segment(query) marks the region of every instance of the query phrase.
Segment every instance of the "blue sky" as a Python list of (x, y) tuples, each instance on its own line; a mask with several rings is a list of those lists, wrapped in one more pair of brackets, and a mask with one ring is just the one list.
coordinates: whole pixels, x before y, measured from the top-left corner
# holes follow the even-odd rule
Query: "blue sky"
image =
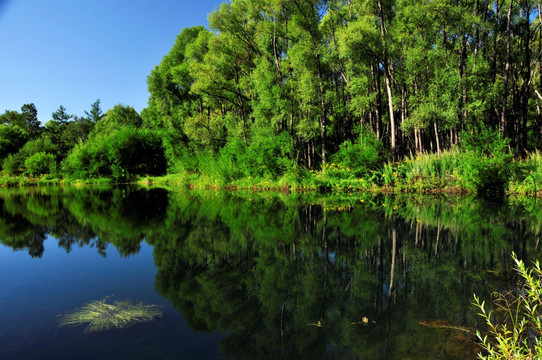
[(226, 0), (22, 0), (0, 0), (0, 114), (8, 109), (19, 111), (23, 104), (32, 102), (37, 106), (39, 120), (44, 123), (51, 119), (51, 113), (63, 105), (69, 113), (82, 116), (99, 97), (103, 112), (119, 103), (132, 106), (139, 112), (147, 105), (148, 94), (146, 80), (151, 71), (169, 51), (181, 30), (186, 27), (198, 25), (208, 25), (207, 15)]

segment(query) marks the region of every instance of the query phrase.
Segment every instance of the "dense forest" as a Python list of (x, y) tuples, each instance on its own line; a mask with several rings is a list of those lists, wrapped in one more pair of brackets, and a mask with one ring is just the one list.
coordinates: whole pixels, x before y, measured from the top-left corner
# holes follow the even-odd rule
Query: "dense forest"
[(485, 155), (480, 149), (490, 143), (512, 155), (523, 156), (537, 150), (542, 142), (542, 96), (539, 91), (542, 79), (541, 3), (529, 0), (406, 1), (397, 0), (234, 0), (209, 14), (209, 29), (202, 26), (182, 29), (171, 50), (148, 76), (149, 105), (139, 114), (130, 106), (118, 105), (103, 114), (97, 100), (84, 117), (70, 116), (62, 106), (43, 127), (38, 123), (34, 104), (23, 105), (21, 112), (7, 111), (0, 117), (0, 156), (4, 173), (12, 175), (54, 173), (77, 178), (107, 177), (122, 181), (137, 175), (162, 175), (168, 173), (203, 173), (223, 185), (241, 177), (275, 178), (308, 170), (322, 170), (326, 164), (338, 163), (360, 170), (358, 177), (394, 161), (429, 153), (440, 155), (467, 142), (474, 150), (493, 159), (493, 148)]

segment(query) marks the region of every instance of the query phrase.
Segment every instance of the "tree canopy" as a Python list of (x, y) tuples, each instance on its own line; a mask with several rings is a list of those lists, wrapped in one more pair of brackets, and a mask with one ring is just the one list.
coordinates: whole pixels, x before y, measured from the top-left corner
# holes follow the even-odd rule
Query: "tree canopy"
[(299, 164), (311, 168), (326, 161), (345, 141), (357, 142), (364, 127), (374, 133), (396, 159), (408, 154), (447, 149), (459, 142), (461, 131), (475, 132), (482, 128), (493, 127), (510, 140), (510, 145), (521, 152), (534, 149), (540, 144), (542, 131), (541, 96), (536, 95), (540, 80), (540, 13), (534, 1), (440, 1), (360, 0), (258, 1), (232, 0), (209, 15), (210, 32), (201, 26), (183, 29), (171, 50), (149, 76), (149, 106), (145, 111), (147, 123), (175, 132), (179, 146), (216, 152), (235, 138), (249, 146), (262, 137), (270, 138), (287, 131), (292, 138), (291, 153)]

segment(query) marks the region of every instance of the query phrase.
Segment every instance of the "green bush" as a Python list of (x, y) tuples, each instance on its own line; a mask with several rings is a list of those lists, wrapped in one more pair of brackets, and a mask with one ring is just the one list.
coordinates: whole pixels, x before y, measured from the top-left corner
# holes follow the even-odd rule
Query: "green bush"
[(141, 127), (143, 121), (135, 109), (129, 106), (118, 104), (106, 112), (103, 118), (97, 122), (91, 132), (91, 136), (95, 136), (106, 135), (112, 131), (119, 130), (125, 127), (133, 127), (137, 128)]
[(161, 139), (158, 134), (150, 130), (144, 129), (137, 129), (131, 126), (122, 128), (107, 139), (107, 146), (109, 159), (113, 178), (120, 180), (128, 179), (136, 175), (145, 175), (156, 176), (165, 174), (167, 169), (167, 163)]
[(18, 175), (24, 172), (25, 165), (25, 161), (32, 156), (40, 152), (45, 152), (49, 154), (57, 154), (58, 147), (54, 145), (49, 136), (44, 136), (27, 142), (16, 154), (12, 154), (5, 158), (5, 159), (2, 165), (3, 172), (9, 175)]
[(198, 162), (198, 169), (201, 175), (207, 176), (218, 182), (219, 185), (229, 185), (234, 181), (243, 178), (252, 178), (277, 179), (289, 173), (296, 172), (297, 167), (293, 157), (292, 140), (290, 136), (286, 131), (274, 137), (268, 138), (256, 139), (251, 145), (246, 146), (242, 140), (235, 138), (231, 139), (225, 146), (221, 148), (217, 154), (213, 154), (209, 152), (201, 152), (197, 154)]
[(484, 129), (480, 131), (471, 133), (464, 131), (461, 135), (462, 140), (461, 147), (464, 153), (460, 163), (462, 176), (475, 188), (478, 193), (486, 194), (498, 192), (499, 193), (504, 192), (506, 185), (510, 179), (511, 171), (510, 165), (513, 155), (509, 150), (508, 139), (504, 138), (498, 131), (490, 129)]
[(56, 157), (52, 154), (47, 153), (43, 151), (35, 154), (29, 157), (25, 160), (24, 164), (26, 168), (26, 172), (31, 175), (54, 174), (56, 171)]
[(13, 176), (18, 175), (21, 171), (22, 164), (18, 156), (13, 154), (9, 154), (3, 161), (2, 164), (2, 169), (5, 174)]
[(0, 124), (0, 160), (11, 154), (18, 152), (28, 139), (28, 134), (26, 130), (17, 125), (12, 125)]
[(131, 126), (127, 126), (106, 135), (90, 137), (83, 145), (76, 146), (62, 164), (64, 172), (71, 178), (84, 178), (111, 177), (119, 182), (129, 180), (136, 176), (148, 175), (153, 176), (165, 175), (167, 168), (167, 162), (164, 149), (160, 135), (156, 132), (146, 129), (137, 129)]
[(195, 172), (198, 167), (198, 161), (195, 150), (191, 146), (187, 146), (182, 136), (178, 136), (174, 133), (166, 131), (162, 133), (163, 144), (168, 166), (168, 173), (188, 173)]
[(264, 137), (256, 140), (247, 148), (241, 160), (243, 165), (242, 168), (245, 176), (261, 177), (271, 179), (276, 179), (287, 173), (295, 171), (296, 166), (293, 157), (292, 138), (288, 132), (283, 132), (273, 137)]
[(345, 167), (353, 169), (355, 176), (360, 177), (367, 176), (370, 172), (378, 169), (385, 162), (384, 148), (382, 142), (378, 140), (372, 132), (368, 131), (364, 131), (363, 135), (359, 142), (353, 143), (346, 141), (339, 146), (339, 149), (331, 158), (332, 163), (340, 164)]

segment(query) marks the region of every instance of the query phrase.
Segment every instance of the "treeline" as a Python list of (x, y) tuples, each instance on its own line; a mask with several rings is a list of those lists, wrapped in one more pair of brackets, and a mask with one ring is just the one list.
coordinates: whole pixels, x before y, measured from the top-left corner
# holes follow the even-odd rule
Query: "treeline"
[(542, 40), (540, 3), (530, 0), (403, 1), (396, 0), (232, 0), (209, 15), (209, 30), (202, 26), (183, 29), (170, 51), (148, 77), (149, 105), (139, 115), (130, 107), (118, 105), (104, 115), (92, 112), (100, 109), (96, 102), (86, 117), (69, 117), (62, 106), (42, 129), (37, 122), (33, 105), (24, 105), (20, 113), (7, 111), (0, 119), (0, 156), (6, 173), (44, 173), (44, 163), (64, 176), (84, 178), (101, 176), (127, 180), (138, 175), (158, 175), (166, 172), (204, 175), (228, 184), (237, 179), (252, 177), (276, 179), (286, 174), (299, 174), (301, 169), (322, 169), (321, 164), (346, 161), (367, 173), (389, 161), (427, 152), (440, 153), (479, 133), (492, 134), (506, 140), (508, 148), (521, 155), (538, 149), (542, 142), (542, 96), (539, 91), (542, 79)]
[(460, 142), (462, 131), (472, 133), (491, 126), (511, 141), (509, 146), (522, 152), (535, 149), (540, 145), (542, 129), (539, 88), (542, 74), (540, 60), (541, 42), (539, 2), (529, 1), (452, 1), (350, 0), (327, 1), (315, 0), (234, 0), (209, 15), (211, 32), (202, 27), (184, 29), (170, 52), (148, 77), (150, 95), (149, 106), (142, 115), (155, 127), (162, 127), (175, 134), (182, 147), (228, 152), (228, 148), (246, 147), (258, 152), (264, 146), (273, 150), (260, 156), (283, 155), (310, 169), (327, 160), (340, 149), (363, 142), (364, 128), (384, 144), (388, 156), (395, 160), (412, 153), (443, 151)]
[(52, 114), (52, 118), (42, 126), (37, 117), (37, 110), (34, 104), (24, 104), (20, 112), (7, 110), (0, 117), (0, 157), (3, 173), (11, 176), (24, 175), (35, 176), (47, 174), (52, 177), (68, 177), (82, 179), (105, 177), (119, 181), (131, 180), (136, 175), (162, 175), (166, 173), (167, 164), (161, 138), (158, 132), (142, 128), (143, 120), (131, 106), (117, 105), (103, 114), (98, 99), (83, 117), (69, 114), (62, 105)]

